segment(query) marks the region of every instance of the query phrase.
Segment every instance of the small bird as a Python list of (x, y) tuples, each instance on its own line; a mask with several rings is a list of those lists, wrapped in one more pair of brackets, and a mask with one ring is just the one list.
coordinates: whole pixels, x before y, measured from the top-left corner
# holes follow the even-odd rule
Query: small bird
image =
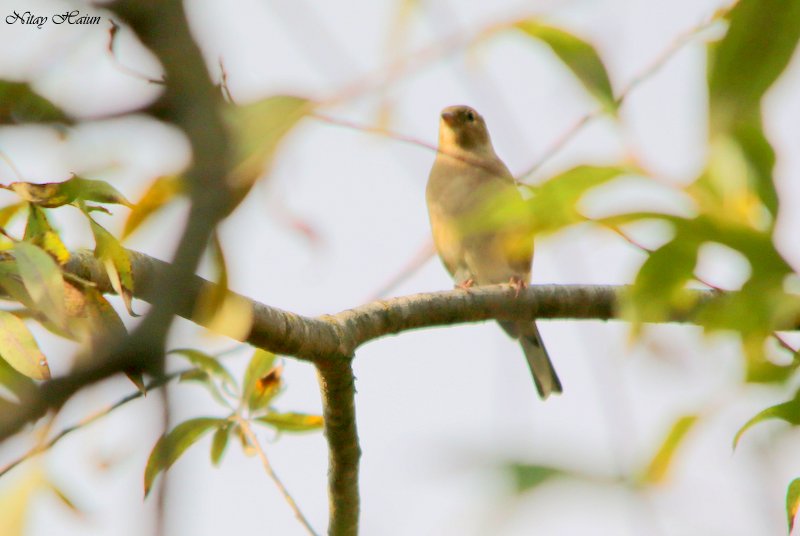
[[(470, 106), (459, 105), (445, 108), (441, 113), (439, 131), (439, 151), (430, 173), (426, 189), (426, 198), (435, 247), (445, 266), (460, 288), (468, 288), (472, 285), (483, 285), (509, 282), (517, 287), (517, 292), (529, 282), (533, 252), (533, 236), (520, 224), (507, 224), (481, 229), (475, 220), (485, 213), (488, 204), (498, 200), (523, 201), (512, 174), (495, 152), (483, 117)], [(545, 400), (550, 394), (562, 392), (562, 386), (549, 357), (535, 323), (531, 321), (500, 321), (500, 325), (512, 337), (520, 341), (540, 397)]]

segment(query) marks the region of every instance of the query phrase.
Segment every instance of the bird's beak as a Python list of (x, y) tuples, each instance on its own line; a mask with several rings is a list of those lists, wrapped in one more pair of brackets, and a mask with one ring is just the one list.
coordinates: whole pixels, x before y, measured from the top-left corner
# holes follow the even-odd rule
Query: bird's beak
[(455, 112), (449, 111), (445, 111), (441, 113), (441, 117), (448, 126), (452, 127), (455, 125), (457, 116)]

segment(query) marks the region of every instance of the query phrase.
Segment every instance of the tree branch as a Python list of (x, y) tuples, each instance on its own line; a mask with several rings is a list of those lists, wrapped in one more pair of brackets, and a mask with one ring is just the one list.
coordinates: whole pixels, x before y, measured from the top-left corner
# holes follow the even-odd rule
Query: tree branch
[[(331, 315), (307, 317), (266, 305), (230, 291), (229, 296), (248, 304), (252, 311), (253, 324), (247, 336), (239, 340), (260, 348), (310, 362), (326, 361), (334, 356), (348, 361), (359, 346), (376, 338), (413, 329), (492, 320), (535, 319), (611, 320), (619, 317), (618, 305), (627, 286), (577, 285), (532, 285), (515, 297), (515, 291), (510, 285), (501, 284), (472, 288), (466, 291), (460, 289), (419, 294), (376, 301)], [(136, 297), (149, 302), (157, 291), (155, 282), (169, 276), (169, 264), (144, 254), (128, 250), (132, 263)], [(102, 265), (89, 251), (74, 252), (65, 268), (70, 273), (95, 284), (102, 293), (114, 292)], [(186, 284), (195, 293), (212, 292), (216, 285), (194, 274)], [(698, 307), (720, 293), (706, 290), (686, 290)], [(196, 314), (191, 306), (183, 306), (177, 314), (200, 325), (207, 325), (207, 320)], [(670, 321), (683, 322), (690, 321), (691, 311), (675, 312)]]
[(359, 461), (361, 453), (356, 425), (354, 396), (355, 392), (355, 381), (350, 360), (330, 360), (317, 363), (318, 376), (322, 395), (325, 430), (329, 453), (328, 491), (329, 495), (329, 516), (328, 531), (329, 535), (344, 536), (356, 536), (358, 532), (360, 501), (358, 482)]

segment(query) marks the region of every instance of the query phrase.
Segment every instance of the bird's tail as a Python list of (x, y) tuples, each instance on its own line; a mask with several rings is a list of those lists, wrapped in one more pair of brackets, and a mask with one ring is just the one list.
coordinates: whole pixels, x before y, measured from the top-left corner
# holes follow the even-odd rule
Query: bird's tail
[(546, 350), (535, 322), (500, 322), (501, 327), (511, 336), (519, 340), (541, 399), (546, 399), (551, 393), (562, 393), (561, 383)]

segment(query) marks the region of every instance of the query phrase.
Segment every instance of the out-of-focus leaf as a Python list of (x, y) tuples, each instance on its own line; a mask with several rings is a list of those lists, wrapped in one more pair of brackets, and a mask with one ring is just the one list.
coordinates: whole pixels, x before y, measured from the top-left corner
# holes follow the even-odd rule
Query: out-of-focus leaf
[(500, 227), (506, 229), (512, 223), (522, 226), (529, 234), (553, 233), (567, 226), (588, 220), (579, 210), (577, 205), (583, 196), (593, 188), (609, 182), (616, 178), (632, 173), (631, 169), (613, 166), (594, 166), (582, 165), (568, 170), (557, 175), (536, 186), (531, 186), (532, 196), (526, 200), (522, 199), (516, 191), (504, 189), (501, 195), (488, 190), (484, 197), (486, 201), (473, 213), (467, 214), (462, 224), (466, 232), (485, 231)]
[(227, 421), (223, 419), (208, 417), (202, 417), (188, 420), (178, 425), (169, 432), (161, 437), (152, 450), (145, 468), (144, 481), (144, 492), (146, 497), (149, 493), (156, 477), (160, 472), (168, 470), (171, 466), (185, 451), (189, 447), (197, 441), (212, 428), (224, 425)]
[(87, 201), (108, 204), (119, 204), (132, 209), (133, 204), (128, 201), (117, 189), (105, 181), (87, 179), (75, 176), (63, 183), (63, 187), (69, 191), (76, 200)]
[(528, 202), (528, 212), (536, 233), (544, 233), (557, 231), (566, 226), (586, 220), (585, 216), (580, 213), (577, 206), (582, 197), (592, 189), (635, 171), (630, 168), (615, 166), (601, 166), (581, 165), (561, 173), (549, 179), (533, 188), (533, 196)]
[(270, 411), (266, 414), (255, 419), (256, 422), (268, 425), (282, 432), (303, 432), (321, 430), (324, 424), (323, 416), (317, 415), (290, 412), (286, 413), (282, 413)]
[(21, 199), (45, 208), (52, 208), (62, 206), (75, 200), (63, 186), (64, 183), (41, 183), (15, 182), (8, 185), (7, 189), (14, 191)]
[(131, 235), (145, 220), (180, 194), (184, 188), (184, 184), (183, 179), (179, 176), (162, 176), (153, 181), (140, 199), (133, 207), (125, 223), (122, 235), (123, 240)]
[(61, 240), (58, 234), (51, 225), (43, 209), (34, 204), (29, 204), (28, 217), (24, 235), (24, 240), (28, 241), (42, 248), (55, 258), (57, 262), (61, 265), (65, 264), (69, 258), (69, 252)]
[(216, 285), (198, 295), (194, 315), (210, 331), (230, 337), (237, 340), (241, 340), (245, 338), (252, 328), (254, 311), (251, 302), (240, 295), (230, 292), (228, 288), (228, 276), (227, 265), (221, 243), (217, 233), (213, 233), (210, 247), (211, 258), (216, 274)]
[(68, 508), (72, 513), (81, 517), (85, 516), (85, 512), (80, 508), (75, 503), (61, 488), (51, 481), (48, 481), (45, 486), (58, 498), (60, 502)]
[(788, 527), (790, 534), (793, 529), (798, 510), (800, 507), (800, 477), (792, 481), (787, 488), (786, 503), (786, 508)]
[(670, 468), (676, 452), (683, 442), (687, 434), (695, 424), (698, 418), (696, 415), (685, 415), (676, 420), (661, 446), (652, 459), (641, 479), (644, 484), (658, 484), (664, 482), (666, 476)]
[(197, 368), (184, 372), (180, 376), (179, 382), (196, 382), (208, 390), (214, 399), (223, 406), (227, 408), (232, 408), (230, 403), (223, 394), (212, 376), (204, 370)]
[(120, 339), (126, 335), (127, 331), (123, 322), (113, 307), (97, 289), (88, 285), (83, 290), (83, 294), (85, 301), (86, 314), (91, 326), (93, 343), (96, 347), (101, 345), (110, 344)]
[(232, 135), (234, 151), (233, 160), (234, 165), (228, 179), (230, 186), (237, 192), (236, 197), (240, 200), (246, 195), (259, 176), (263, 174), (267, 165), (280, 141), (291, 128), (311, 110), (311, 102), (303, 98), (282, 95), (267, 98), (252, 104), (241, 106), (229, 105), (224, 116)]
[(0, 124), (11, 124), (33, 122), (58, 122), (71, 123), (64, 113), (48, 100), (35, 93), (27, 83), (15, 82), (0, 80)]
[(773, 151), (757, 124), (750, 125), (740, 124), (736, 132), (730, 135), (718, 134), (711, 141), (707, 169), (695, 182), (687, 187), (687, 191), (697, 203), (703, 213), (718, 220), (747, 225), (757, 230), (768, 230), (773, 223), (778, 207), (778, 202), (772, 179), (772, 171), (775, 159)]
[(117, 239), (105, 229), (94, 221), (90, 219), (91, 228), (95, 239), (95, 246), (94, 254), (103, 264), (109, 277), (112, 286), (117, 293), (123, 298), (126, 308), (131, 316), (138, 316), (133, 311), (131, 305), (134, 287), (131, 262), (126, 251)]
[(14, 182), (5, 187), (15, 192), (24, 200), (45, 208), (54, 208), (78, 201), (91, 201), (112, 204), (120, 204), (131, 207), (131, 203), (115, 188), (105, 181), (85, 179), (77, 176), (62, 182), (44, 183)]
[(736, 448), (741, 437), (748, 429), (757, 424), (766, 420), (775, 419), (783, 420), (793, 425), (800, 425), (800, 390), (798, 390), (793, 399), (787, 402), (772, 406), (761, 411), (745, 423), (736, 434), (733, 441), (733, 448)]
[(0, 209), (0, 227), (6, 227), (11, 219), (19, 213), (27, 204), (22, 202), (6, 206)]
[(220, 463), (226, 449), (232, 428), (231, 422), (227, 422), (226, 424), (217, 428), (212, 439), (212, 444), (210, 453), (211, 461), (214, 466), (219, 466)]
[(740, 0), (728, 14), (730, 25), (724, 38), (710, 49), (708, 79), (712, 131), (730, 131), (733, 123), (741, 121), (751, 122), (753, 117), (759, 114), (760, 99), (787, 66), (800, 36), (800, 3), (790, 0)]
[(220, 380), (228, 393), (233, 395), (238, 390), (235, 380), (228, 370), (215, 358), (204, 352), (195, 349), (183, 348), (171, 350), (167, 353), (180, 355), (206, 373)]
[(250, 411), (255, 412), (267, 406), (281, 388), (282, 365), (275, 366), (276, 355), (258, 348), (253, 355), (244, 376), (242, 400), (246, 402)]
[(24, 242), (17, 242), (14, 247), (14, 254), (22, 281), (37, 310), (46, 315), (50, 321), (61, 327), (66, 327), (66, 313), (64, 283), (61, 271), (53, 259), (43, 250), (32, 244)]
[(11, 299), (18, 302), (30, 310), (35, 310), (36, 306), (22, 282), (17, 265), (15, 261), (4, 261), (0, 263), (0, 286)]
[(513, 480), (516, 493), (520, 494), (540, 486), (549, 481), (558, 478), (569, 476), (567, 473), (560, 469), (546, 466), (520, 463), (510, 463), (507, 468)]
[(694, 305), (693, 300), (683, 291), (686, 283), (692, 278), (697, 259), (699, 243), (682, 235), (674, 238), (651, 253), (639, 270), (630, 291), (626, 294), (623, 309), (625, 317), (634, 322), (634, 327), (639, 327), (641, 322), (666, 320), (672, 312), (686, 310)]
[(38, 380), (45, 380), (50, 378), (50, 370), (46, 359), (24, 322), (11, 313), (4, 311), (0, 311), (0, 357), (20, 373), (30, 378)]
[(545, 43), (573, 73), (590, 93), (611, 113), (616, 113), (618, 105), (615, 99), (609, 77), (605, 67), (598, 53), (591, 44), (561, 29), (544, 24), (534, 19), (528, 19), (518, 23), (514, 26), (529, 36)]
[(25, 532), (25, 526), (32, 500), (45, 482), (41, 468), (37, 467), (17, 476), (8, 482), (4, 482), (4, 488), (0, 493), (0, 533), (4, 536), (23, 536)]
[(5, 361), (4, 359), (0, 358), (0, 384), (14, 394), (19, 404), (24, 405), (32, 398), (36, 391), (36, 385), (30, 378), (18, 372)]

